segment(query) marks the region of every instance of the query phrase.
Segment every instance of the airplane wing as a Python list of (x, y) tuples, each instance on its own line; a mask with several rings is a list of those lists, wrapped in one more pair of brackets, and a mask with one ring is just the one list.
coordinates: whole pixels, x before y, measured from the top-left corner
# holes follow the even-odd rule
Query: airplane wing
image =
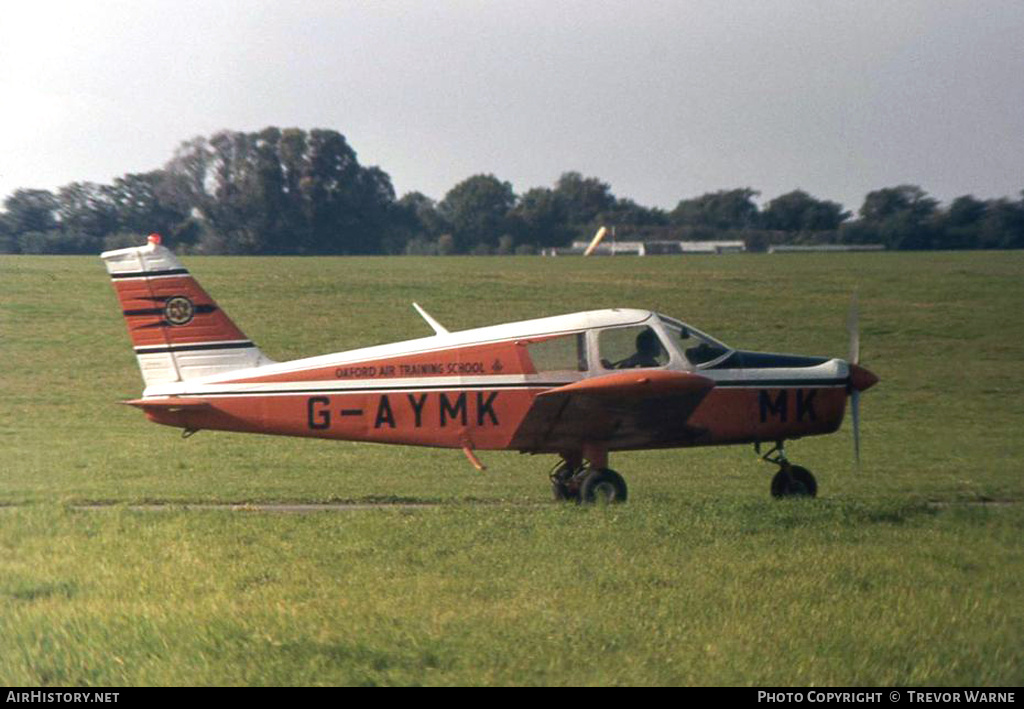
[(650, 371), (632, 370), (591, 378), (549, 390), (538, 395), (513, 438), (510, 448), (526, 452), (555, 452), (578, 449), (583, 442), (605, 442), (611, 450), (679, 444), (696, 439), (705, 432), (687, 425), (687, 420), (714, 385), (713, 380), (693, 373), (658, 370)]

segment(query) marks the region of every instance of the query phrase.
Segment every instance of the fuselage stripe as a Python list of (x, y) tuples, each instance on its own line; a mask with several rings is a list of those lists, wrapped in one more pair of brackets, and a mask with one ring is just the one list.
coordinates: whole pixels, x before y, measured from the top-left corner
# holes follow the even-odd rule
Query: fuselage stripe
[[(564, 386), (567, 382), (514, 382), (516, 383), (444, 384), (418, 384), (396, 385), (379, 384), (375, 386), (332, 387), (296, 389), (261, 389), (232, 391), (222, 390), (207, 391), (195, 390), (172, 395), (186, 397), (248, 397), (272, 395), (354, 394), (382, 392), (409, 392), (433, 390), (441, 391), (510, 389), (536, 389), (549, 390)], [(819, 387), (837, 387), (846, 385), (847, 379), (831, 380), (792, 380), (784, 386)], [(777, 382), (756, 383), (748, 381), (742, 382), (715, 383), (727, 388), (771, 389), (783, 386)], [(153, 398), (167, 398), (168, 395), (161, 395)]]
[(725, 388), (778, 388), (801, 387), (829, 387), (844, 386), (849, 383), (849, 377), (842, 378), (816, 379), (802, 379), (798, 378), (784, 379), (757, 379), (735, 380), (715, 380), (715, 386)]
[[(170, 398), (178, 396), (185, 397), (234, 397), (241, 396), (248, 397), (268, 395), (352, 394), (387, 392), (443, 391), (508, 389), (540, 389), (547, 390), (566, 385), (562, 383), (466, 384), (458, 384), (453, 383), (442, 385), (403, 385), (342, 388), (337, 387), (301, 389), (270, 389), (208, 392), (199, 390), (174, 395)], [(168, 398), (164, 394), (154, 398)]]

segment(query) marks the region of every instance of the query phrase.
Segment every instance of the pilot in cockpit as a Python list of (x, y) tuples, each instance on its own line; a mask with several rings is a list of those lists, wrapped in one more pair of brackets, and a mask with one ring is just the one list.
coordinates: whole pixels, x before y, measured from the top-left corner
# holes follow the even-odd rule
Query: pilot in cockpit
[(652, 367), (662, 366), (662, 346), (655, 332), (648, 327), (638, 334), (636, 338), (636, 352), (629, 357), (614, 364), (612, 368), (617, 369)]

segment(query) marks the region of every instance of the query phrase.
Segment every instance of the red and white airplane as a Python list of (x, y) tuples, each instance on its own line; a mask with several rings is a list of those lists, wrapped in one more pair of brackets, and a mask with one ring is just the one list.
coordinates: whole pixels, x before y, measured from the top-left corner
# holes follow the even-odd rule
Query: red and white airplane
[(462, 449), (474, 466), (483, 469), (474, 451), (499, 450), (558, 454), (562, 459), (550, 475), (556, 499), (625, 501), (628, 489), (622, 477), (607, 466), (610, 451), (749, 443), (774, 445), (763, 457), (780, 466), (770, 485), (773, 496), (817, 494), (812, 473), (789, 462), (783, 445), (786, 440), (835, 432), (842, 421), (849, 396), (858, 448), (858, 395), (879, 380), (856, 362), (856, 332), (851, 333), (851, 360), (739, 351), (678, 320), (646, 310), (608, 308), (451, 333), (414, 303), (435, 334), (428, 337), (285, 362), (273, 362), (242, 332), (154, 234), (146, 245), (101, 254), (116, 290), (146, 386), (142, 398), (124, 402), (142, 409), (151, 421), (184, 429), (185, 436), (203, 429), (313, 437)]

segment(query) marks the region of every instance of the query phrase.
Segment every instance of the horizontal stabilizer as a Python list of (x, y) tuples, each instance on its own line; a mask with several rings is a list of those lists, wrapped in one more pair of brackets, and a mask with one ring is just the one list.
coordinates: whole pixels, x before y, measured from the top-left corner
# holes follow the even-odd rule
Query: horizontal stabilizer
[(195, 398), (188, 398), (171, 397), (167, 398), (134, 399), (122, 402), (124, 404), (147, 410), (166, 412), (192, 411), (210, 408), (211, 404), (206, 400)]

